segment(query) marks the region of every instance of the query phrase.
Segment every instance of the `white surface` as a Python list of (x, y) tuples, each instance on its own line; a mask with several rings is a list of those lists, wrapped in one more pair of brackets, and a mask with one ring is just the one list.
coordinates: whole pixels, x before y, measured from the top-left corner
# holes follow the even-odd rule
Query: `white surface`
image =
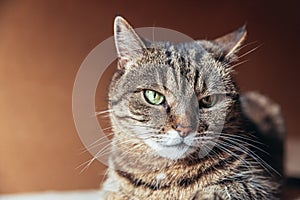
[(70, 192), (53, 192), (33, 193), (27, 194), (7, 195), (0, 195), (0, 200), (99, 200), (103, 199), (100, 196), (100, 191), (72, 191)]

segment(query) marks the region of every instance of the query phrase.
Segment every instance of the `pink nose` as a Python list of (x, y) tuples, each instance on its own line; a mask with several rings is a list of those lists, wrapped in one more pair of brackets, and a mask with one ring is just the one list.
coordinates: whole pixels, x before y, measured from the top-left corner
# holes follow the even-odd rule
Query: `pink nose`
[(187, 126), (176, 125), (174, 128), (178, 131), (180, 136), (182, 137), (186, 137), (192, 130), (192, 128)]

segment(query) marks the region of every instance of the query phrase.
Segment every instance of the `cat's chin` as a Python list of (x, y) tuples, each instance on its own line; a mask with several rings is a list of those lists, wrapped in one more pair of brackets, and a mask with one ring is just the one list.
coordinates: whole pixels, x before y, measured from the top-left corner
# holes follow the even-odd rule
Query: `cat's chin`
[(145, 140), (145, 143), (151, 148), (161, 157), (173, 160), (183, 159), (184, 158), (191, 154), (194, 150), (195, 151), (194, 147), (188, 145), (184, 143), (182, 143), (174, 145), (163, 145), (151, 140)]

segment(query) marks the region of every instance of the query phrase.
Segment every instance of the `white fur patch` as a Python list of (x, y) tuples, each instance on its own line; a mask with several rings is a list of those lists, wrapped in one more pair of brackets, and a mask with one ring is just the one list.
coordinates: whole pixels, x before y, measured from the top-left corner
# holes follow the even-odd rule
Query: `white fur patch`
[(174, 160), (182, 158), (184, 158), (189, 150), (191, 150), (191, 146), (188, 144), (192, 144), (193, 136), (188, 137), (184, 138), (180, 137), (180, 136), (177, 131), (173, 130), (169, 130), (161, 139), (160, 142), (157, 142), (151, 139), (152, 138), (147, 138), (144, 142), (153, 149), (162, 157), (168, 158)]

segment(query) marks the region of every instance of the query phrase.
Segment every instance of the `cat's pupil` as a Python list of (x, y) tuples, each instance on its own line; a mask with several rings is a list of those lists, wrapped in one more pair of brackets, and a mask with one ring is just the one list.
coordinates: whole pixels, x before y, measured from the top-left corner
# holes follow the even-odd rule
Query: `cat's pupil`
[(199, 105), (201, 109), (201, 107), (204, 108), (209, 108), (213, 106), (217, 103), (217, 95), (211, 95), (206, 97), (205, 97), (200, 100)]

